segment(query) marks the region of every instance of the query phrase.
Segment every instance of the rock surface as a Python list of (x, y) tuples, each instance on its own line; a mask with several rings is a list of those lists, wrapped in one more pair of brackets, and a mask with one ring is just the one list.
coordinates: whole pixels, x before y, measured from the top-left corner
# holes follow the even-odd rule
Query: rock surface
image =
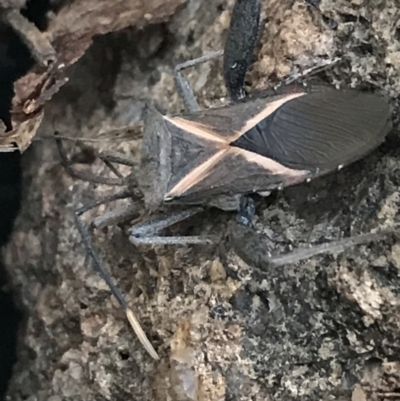
[[(27, 318), (20, 335), (19, 356), (7, 400), (166, 400), (231, 401), (300, 400), (382, 400), (400, 397), (400, 251), (395, 236), (369, 246), (360, 246), (339, 256), (316, 257), (303, 263), (262, 273), (243, 263), (234, 253), (222, 247), (204, 246), (136, 249), (128, 240), (127, 225), (95, 231), (95, 241), (104, 261), (162, 358), (158, 361), (151, 360), (130, 329), (124, 315), (101, 280), (92, 271), (73, 220), (72, 208), (116, 189), (71, 179), (61, 166), (53, 141), (35, 142), (25, 155), (24, 202), (12, 239), (5, 253), (5, 260)], [(95, 138), (97, 134), (139, 123), (145, 102), (155, 103), (160, 109), (171, 114), (180, 112), (183, 106), (173, 87), (172, 70), (177, 63), (222, 48), (233, 0), (204, 1), (192, 0), (168, 24), (152, 26), (140, 31), (132, 28), (96, 39), (84, 57), (71, 68), (69, 83), (48, 103), (40, 135), (49, 135), (56, 129), (67, 136)], [(265, 1), (263, 19), (268, 19), (256, 61), (249, 75), (250, 87), (260, 89), (288, 75), (319, 64), (323, 58), (344, 57), (334, 67), (323, 72), (333, 84), (380, 90), (392, 97), (394, 110), (398, 110), (396, 99), (400, 93), (399, 12), (396, 0), (368, 1), (320, 1), (319, 6), (322, 14), (302, 1)], [(263, 201), (257, 209), (256, 228), (273, 238), (279, 250), (284, 251), (393, 225), (398, 214), (400, 153), (396, 129), (381, 148), (360, 162), (327, 177), (282, 192)], [(187, 73), (203, 108), (221, 104), (225, 96), (220, 61), (196, 67)], [(231, 215), (213, 210), (173, 229), (175, 233), (219, 233), (222, 238)], [(80, 168), (112, 176), (106, 166), (91, 157), (90, 145), (74, 145), (71, 141), (65, 145), (81, 161)], [(110, 141), (106, 139), (94, 143), (97, 149), (121, 150), (138, 159), (140, 139)], [(101, 206), (85, 215), (86, 223), (115, 205)]]

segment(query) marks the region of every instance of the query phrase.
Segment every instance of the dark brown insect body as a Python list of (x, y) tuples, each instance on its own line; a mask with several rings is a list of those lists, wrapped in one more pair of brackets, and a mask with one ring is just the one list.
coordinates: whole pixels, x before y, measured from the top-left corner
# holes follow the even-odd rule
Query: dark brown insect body
[(236, 208), (233, 202), (226, 202), (227, 197), (267, 191), (303, 182), (332, 171), (361, 158), (382, 143), (391, 128), (390, 109), (388, 103), (383, 97), (354, 90), (337, 90), (324, 86), (319, 86), (309, 90), (299, 88), (286, 94), (249, 99), (217, 109), (211, 109), (182, 116), (167, 117), (154, 110), (147, 112), (142, 152), (141, 172), (139, 182), (148, 209), (154, 211), (163, 203), (198, 204), (211, 204), (226, 209)]

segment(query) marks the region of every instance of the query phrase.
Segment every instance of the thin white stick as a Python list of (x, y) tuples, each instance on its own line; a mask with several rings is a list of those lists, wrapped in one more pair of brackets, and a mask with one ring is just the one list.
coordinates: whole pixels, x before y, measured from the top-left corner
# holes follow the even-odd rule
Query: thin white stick
[(149, 340), (146, 335), (136, 317), (131, 309), (127, 308), (126, 309), (126, 315), (133, 329), (139, 340), (143, 346), (153, 359), (158, 360), (159, 360), (159, 357), (157, 353)]

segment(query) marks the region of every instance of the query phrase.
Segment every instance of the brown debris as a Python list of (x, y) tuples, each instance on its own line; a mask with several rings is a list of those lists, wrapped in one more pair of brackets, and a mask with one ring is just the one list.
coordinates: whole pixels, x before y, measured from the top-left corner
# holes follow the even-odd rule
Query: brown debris
[(5, 135), (4, 136), (0, 135), (0, 152), (15, 151), (14, 144), (22, 151), (31, 143), (32, 137), (37, 131), (39, 128), (43, 119), (44, 114), (43, 110), (40, 110), (34, 114), (30, 115), (30, 118), (26, 120), (23, 120), (17, 124), (15, 129)]
[(5, 9), (0, 14), (3, 20), (13, 28), (16, 33), (20, 36), (22, 40), (27, 46), (33, 58), (43, 67), (47, 67), (56, 60), (56, 52), (44, 34), (42, 34), (34, 24), (30, 22), (24, 17), (21, 14), (17, 9)]
[(146, 1), (138, 0), (119, 0), (111, 2), (107, 0), (76, 0), (66, 5), (56, 14), (50, 17), (48, 28), (45, 32), (41, 32), (21, 15), (17, 9), (11, 8), (2, 11), (3, 18), (21, 37), (31, 51), (32, 55), (38, 62), (29, 72), (14, 84), (15, 95), (12, 101), (12, 107), (11, 111), (13, 130), (6, 133), (0, 134), (0, 151), (9, 150), (15, 143), (21, 152), (25, 151), (30, 144), (37, 131), (37, 127), (31, 124), (32, 131), (24, 131), (23, 137), (18, 136), (19, 126), (42, 112), (43, 107), (68, 80), (68, 68), (81, 58), (92, 42), (94, 36), (120, 30), (130, 26), (134, 26), (140, 29), (150, 24), (156, 24), (169, 19), (186, 0), (150, 0)]

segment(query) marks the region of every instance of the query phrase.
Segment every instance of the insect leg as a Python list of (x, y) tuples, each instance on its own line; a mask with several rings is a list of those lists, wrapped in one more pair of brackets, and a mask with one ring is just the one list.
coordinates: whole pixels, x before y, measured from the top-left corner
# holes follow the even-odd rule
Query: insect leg
[(257, 234), (251, 224), (251, 221), (255, 213), (255, 207), (253, 199), (248, 196), (241, 198), (240, 210), (235, 223), (231, 224), (229, 235), (231, 244), (238, 255), (247, 263), (263, 270), (288, 264), (294, 264), (317, 255), (324, 254), (341, 253), (348, 249), (359, 245), (381, 240), (383, 238), (396, 232), (396, 227), (372, 233), (363, 234), (323, 244), (295, 250), (295, 251), (285, 254), (273, 254), (271, 241), (267, 238)]
[(75, 212), (75, 222), (84, 242), (86, 250), (93, 261), (93, 265), (94, 269), (105, 282), (106, 282), (112, 293), (126, 313), (127, 318), (141, 343), (150, 355), (155, 359), (159, 359), (158, 355), (145, 334), (133, 312), (128, 306), (126, 301), (120, 291), (115, 285), (111, 277), (104, 267), (101, 259), (93, 244), (90, 233), (80, 218), (80, 214)]
[(324, 254), (341, 253), (348, 249), (358, 245), (380, 240), (385, 237), (394, 233), (395, 229), (384, 230), (374, 233), (363, 234), (324, 244), (309, 247), (309, 248), (298, 249), (290, 253), (281, 255), (272, 253), (273, 248), (271, 242), (268, 238), (258, 235), (252, 227), (237, 222), (230, 230), (230, 241), (235, 251), (245, 262), (267, 272), (270, 268), (282, 266), (288, 264), (294, 264), (317, 255)]
[(241, 224), (245, 226), (250, 226), (253, 218), (255, 214), (255, 204), (253, 199), (249, 196), (243, 196), (240, 201), (240, 207), (239, 212), (237, 217), (237, 221)]
[(114, 163), (128, 166), (132, 167), (136, 164), (138, 164), (132, 158), (120, 152), (108, 151), (107, 150), (99, 153), (99, 157), (115, 175), (119, 178), (124, 178), (123, 176), (113, 164)]
[(136, 245), (168, 245), (173, 244), (177, 245), (196, 244), (204, 244), (215, 243), (216, 238), (209, 236), (158, 236), (157, 234), (164, 229), (169, 227), (179, 222), (187, 219), (203, 211), (203, 208), (193, 208), (171, 213), (165, 215), (153, 217), (146, 221), (137, 224), (129, 230), (130, 236), (129, 238), (132, 243)]
[(105, 164), (113, 173), (115, 175), (120, 179), (123, 179), (124, 177), (113, 164), (107, 157), (104, 157), (100, 152), (99, 157)]
[(216, 51), (198, 58), (191, 60), (185, 62), (177, 65), (175, 69), (174, 79), (176, 88), (178, 93), (181, 97), (184, 103), (185, 107), (188, 112), (195, 112), (199, 110), (198, 104), (192, 89), (188, 81), (182, 73), (183, 70), (203, 63), (217, 58), (222, 56), (223, 52), (221, 49), (220, 51)]
[(94, 200), (93, 202), (90, 202), (79, 208), (75, 211), (80, 215), (90, 210), (103, 204), (109, 203), (113, 201), (121, 199), (125, 199), (131, 196), (131, 192), (127, 189), (120, 192), (102, 197), (102, 198)]
[(133, 158), (122, 153), (108, 150), (100, 152), (100, 158), (103, 160), (108, 162), (120, 164), (132, 167), (136, 165), (138, 163)]
[(223, 69), (226, 86), (231, 99), (235, 101), (245, 97), (245, 76), (251, 64), (260, 28), (261, 0), (236, 0), (232, 13), (229, 31), (224, 50), (224, 65)]
[(50, 42), (48, 40), (36, 26), (25, 18), (17, 9), (13, 8), (11, 9), (0, 9), (0, 18), (6, 23), (18, 34), (25, 45), (27, 46), (35, 60), (44, 67), (48, 66), (56, 60), (56, 53)]
[(135, 203), (131, 203), (122, 207), (116, 208), (105, 214), (96, 218), (93, 222), (93, 226), (96, 228), (101, 228), (112, 225), (115, 225), (123, 221), (125, 221), (134, 217), (137, 216), (140, 210), (139, 205)]
[(394, 233), (394, 229), (390, 230), (383, 230), (379, 232), (373, 233), (362, 234), (323, 244), (310, 247), (311, 248), (298, 249), (288, 254), (282, 255), (272, 255), (269, 261), (269, 265), (273, 267), (277, 267), (289, 264), (293, 264), (320, 254), (324, 254), (341, 253), (348, 249), (359, 245), (381, 240), (383, 238)]
[(151, 236), (149, 237), (134, 237), (134, 239), (130, 238), (131, 242), (136, 246), (143, 245), (161, 246), (170, 245), (184, 245), (207, 244), (215, 244), (217, 240), (217, 237), (205, 236)]
[(62, 141), (56, 135), (56, 142), (60, 156), (62, 165), (66, 170), (70, 176), (79, 179), (90, 182), (107, 185), (116, 186), (122, 186), (126, 184), (126, 181), (124, 177), (112, 178), (99, 176), (89, 171), (80, 171), (74, 168), (71, 162), (68, 158)]
[[(131, 204), (114, 209), (96, 218), (93, 222), (94, 227), (98, 228), (102, 228), (106, 226), (116, 224), (134, 216), (138, 213), (138, 207), (135, 203)], [(116, 163), (131, 166), (135, 164), (135, 161), (121, 153), (117, 152), (105, 151), (107, 152), (101, 152), (99, 156), (106, 164), (118, 177), (120, 179), (125, 181), (125, 179), (120, 172), (116, 169), (112, 163)], [(128, 188), (115, 194), (108, 195), (89, 203), (76, 210), (76, 212), (80, 215), (96, 207), (106, 203), (109, 203), (116, 200), (128, 198), (132, 196), (132, 192), (130, 188)], [(69, 162), (66, 157), (64, 149), (61, 146), (61, 155), (66, 166)], [(89, 178), (87, 173), (82, 173), (87, 177), (80, 176), (79, 178), (85, 178), (88, 180), (92, 178), (91, 175)], [(103, 184), (103, 177), (99, 177), (102, 181)], [(96, 183), (98, 181), (96, 175)], [(75, 172), (72, 173), (76, 176)]]

